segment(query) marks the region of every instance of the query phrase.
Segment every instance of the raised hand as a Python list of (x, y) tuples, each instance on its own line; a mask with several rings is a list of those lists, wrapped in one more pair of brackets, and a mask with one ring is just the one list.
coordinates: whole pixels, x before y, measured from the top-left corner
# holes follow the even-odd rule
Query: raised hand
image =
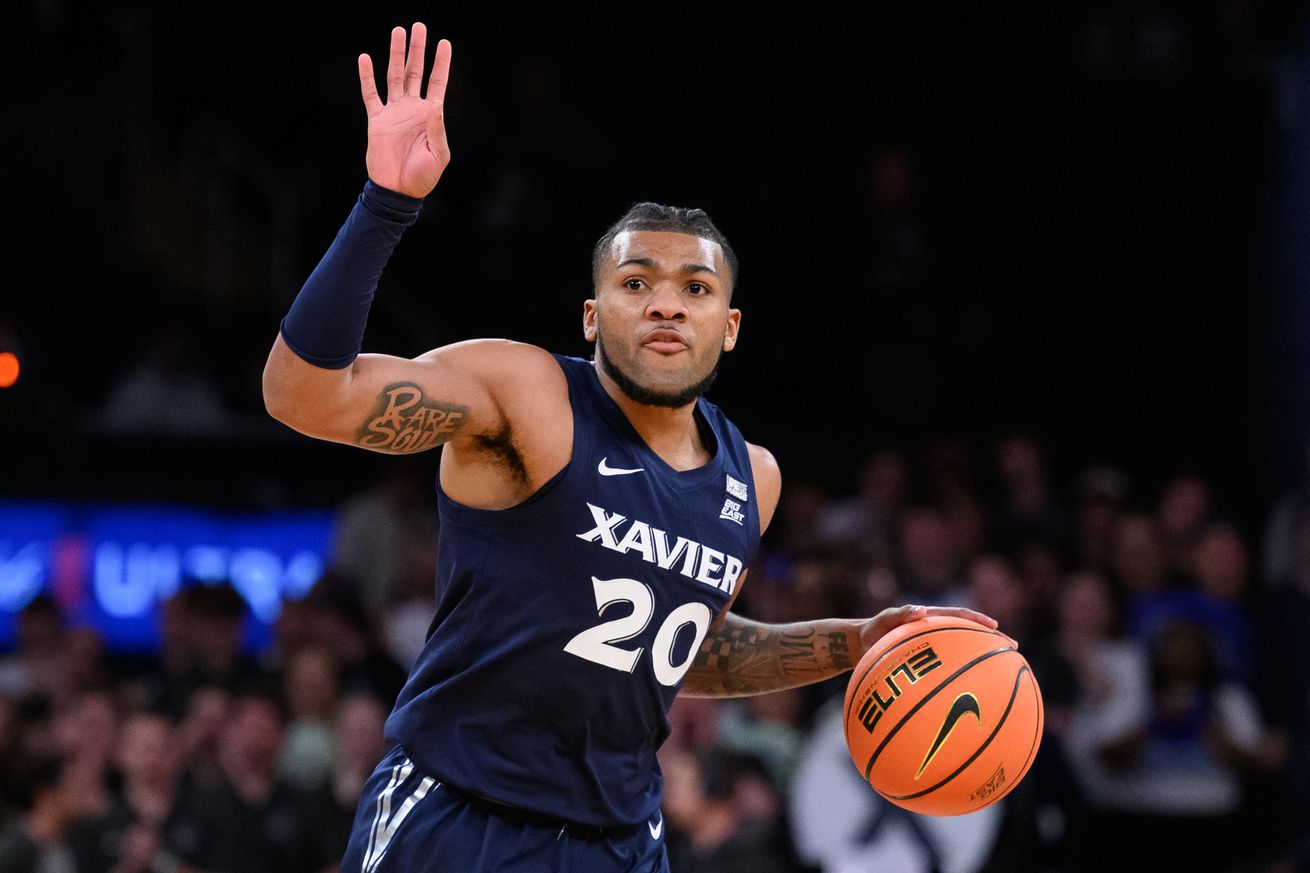
[(362, 96), (368, 119), (368, 140), (366, 164), (369, 177), (377, 185), (415, 197), (425, 197), (433, 188), (450, 160), (444, 124), (443, 108), (451, 55), (451, 43), (445, 39), (439, 40), (425, 98), (421, 93), (427, 28), (419, 21), (410, 32), (407, 59), (405, 28), (397, 27), (392, 30), (387, 75), (387, 101), (380, 99), (374, 76), (374, 66), (369, 54), (360, 54), (358, 61)]

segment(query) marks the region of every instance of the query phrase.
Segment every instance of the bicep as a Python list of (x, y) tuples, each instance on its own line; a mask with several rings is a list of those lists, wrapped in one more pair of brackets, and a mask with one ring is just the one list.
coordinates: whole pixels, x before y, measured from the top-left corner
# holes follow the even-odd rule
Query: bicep
[[(279, 337), (273, 355), (293, 358), (282, 363), (295, 387), (275, 417), (308, 436), (385, 453), (406, 454), (428, 450), (466, 435), (498, 430), (504, 424), (503, 398), (513, 394), (517, 383), (532, 380), (555, 363), (548, 353), (536, 347), (502, 340), (476, 340), (445, 346), (411, 359), (379, 354), (360, 354), (351, 366), (339, 371), (320, 369), (299, 359)], [(266, 398), (269, 375), (266, 369)]]

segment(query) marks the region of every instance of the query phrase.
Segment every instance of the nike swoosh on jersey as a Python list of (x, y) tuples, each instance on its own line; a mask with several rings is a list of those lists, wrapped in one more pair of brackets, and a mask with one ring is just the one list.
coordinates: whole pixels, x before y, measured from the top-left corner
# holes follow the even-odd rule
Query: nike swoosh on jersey
[(980, 707), (976, 697), (972, 693), (964, 692), (957, 696), (947, 714), (937, 735), (914, 778), (918, 779), (935, 756), (958, 722), (964, 715), (972, 713), (981, 725)]
[(663, 831), (663, 825), (662, 814), (657, 813), (658, 823), (653, 825), (649, 821), (647, 822), (649, 831), (653, 839), (659, 839)]
[(601, 476), (613, 476), (633, 474), (643, 472), (645, 468), (627, 469), (612, 468), (607, 465), (607, 456), (600, 461), (597, 469)]

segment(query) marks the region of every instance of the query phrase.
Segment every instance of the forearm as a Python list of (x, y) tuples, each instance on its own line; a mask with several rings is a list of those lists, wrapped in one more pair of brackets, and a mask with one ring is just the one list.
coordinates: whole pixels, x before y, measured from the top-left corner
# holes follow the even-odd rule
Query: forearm
[(710, 629), (685, 679), (681, 694), (694, 697), (724, 697), (747, 696), (792, 688), (819, 682), (852, 669), (856, 653), (860, 653), (860, 621), (841, 619), (826, 619), (777, 625), (763, 624), (730, 613), (723, 622)]
[(307, 401), (317, 404), (330, 402), (332, 386), (349, 381), (351, 366), (360, 352), (367, 318), (381, 274), (404, 230), (416, 220), (422, 201), (368, 183), (327, 252), (300, 291), (280, 326), (280, 337), (265, 369), (264, 396), (269, 412), (279, 417)]

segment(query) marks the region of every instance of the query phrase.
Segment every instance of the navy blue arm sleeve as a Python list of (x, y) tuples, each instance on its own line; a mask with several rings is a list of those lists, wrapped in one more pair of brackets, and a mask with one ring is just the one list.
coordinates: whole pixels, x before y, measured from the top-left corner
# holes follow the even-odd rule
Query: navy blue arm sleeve
[(359, 354), (369, 310), (382, 272), (404, 230), (415, 222), (423, 201), (376, 185), (370, 179), (328, 251), (305, 283), (281, 324), (281, 335), (290, 349), (305, 361), (323, 368), (342, 369), (349, 366)]

